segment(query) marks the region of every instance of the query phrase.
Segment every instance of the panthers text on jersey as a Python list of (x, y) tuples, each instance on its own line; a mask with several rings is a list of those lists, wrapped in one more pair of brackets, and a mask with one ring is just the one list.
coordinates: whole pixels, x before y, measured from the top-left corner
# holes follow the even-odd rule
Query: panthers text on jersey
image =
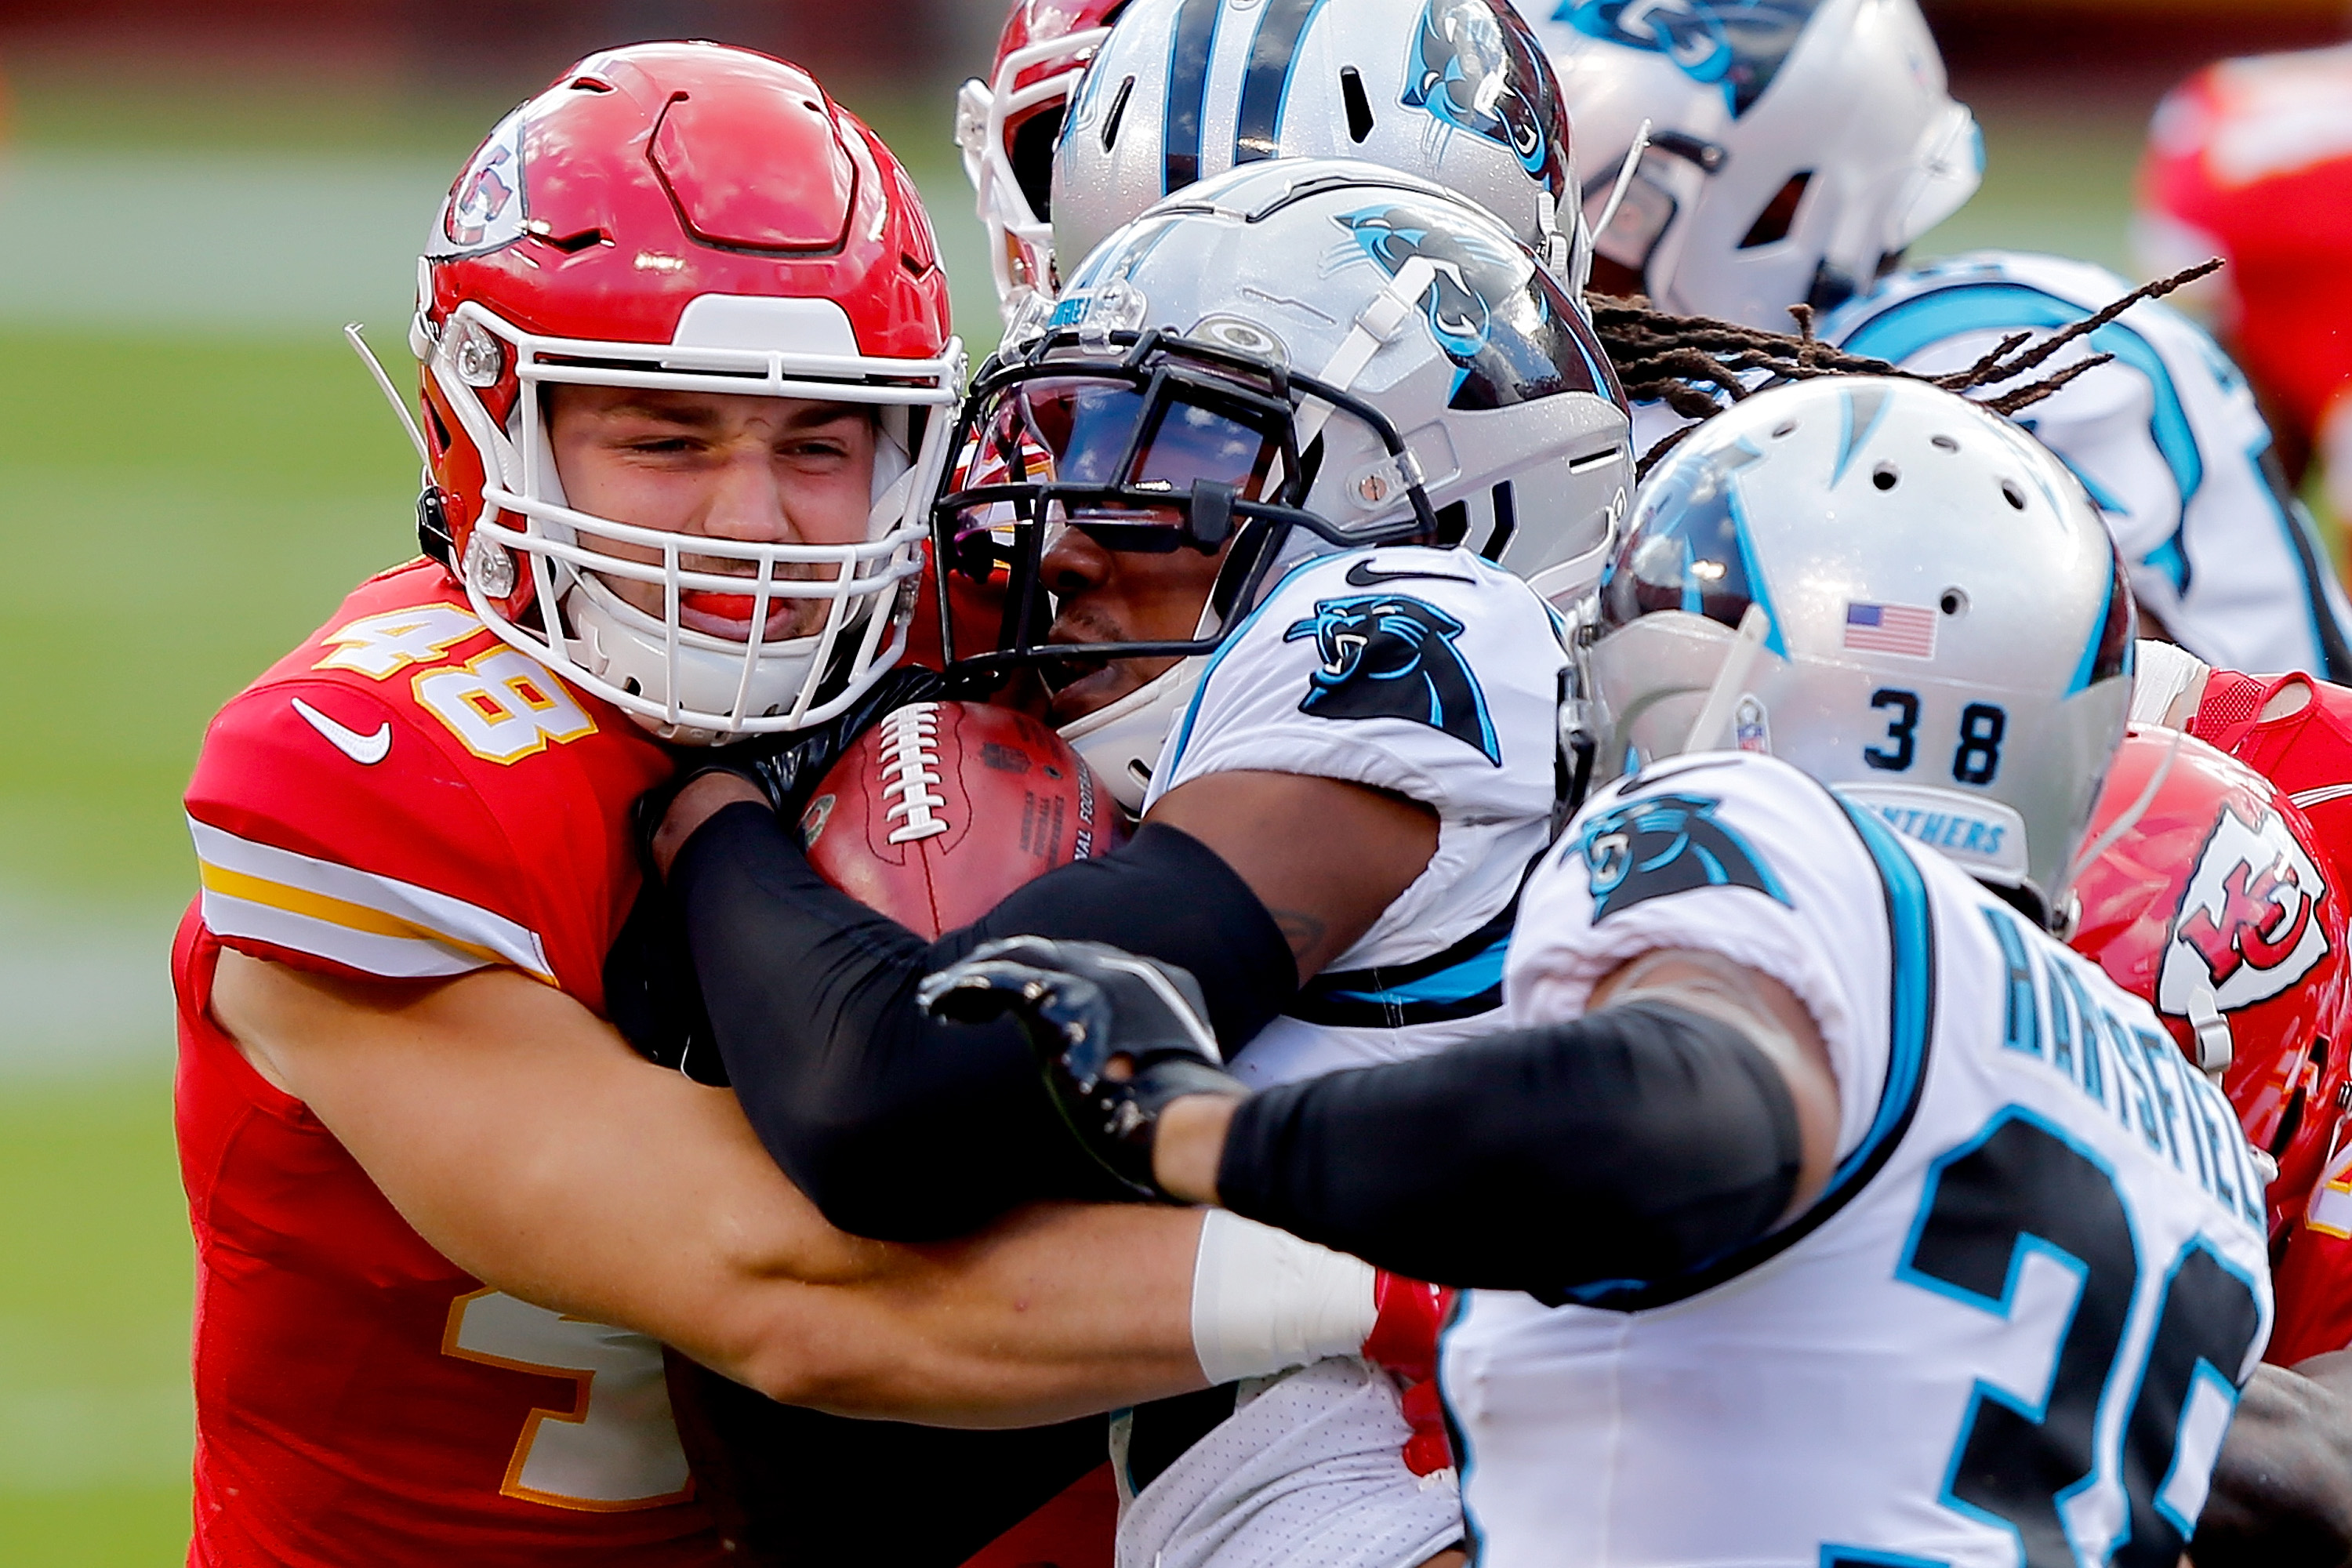
[(507, 965), (601, 1010), (601, 965), (637, 883), (624, 821), (630, 801), (670, 772), (667, 755), (624, 715), (573, 689), (487, 631), (439, 565), (417, 563), (363, 584), (326, 626), (222, 710), (210, 730), (185, 800), (204, 889), (176, 942), (179, 1146), (197, 1246), (195, 1527), (192, 1563), (385, 1564), (717, 1563), (727, 1556), (694, 1489), (669, 1408), (661, 1348), (644, 1336), (562, 1316), (483, 1287), (417, 1237), (322, 1123), (255, 1072), (207, 1014), (221, 948), (340, 975), (406, 980)]
[[(1440, 834), (1432, 862), (1368, 931), (1234, 1060), (1234, 1070), (1256, 1085), (1291, 1081), (1339, 1068), (1426, 1056), (1496, 1026), (1505, 945), (1527, 868), (1546, 842), (1554, 795), (1558, 677), (1566, 658), (1552, 612), (1525, 584), (1465, 550), (1407, 546), (1312, 558), (1280, 581), (1213, 657), (1153, 769), (1152, 800), (1194, 777), (1255, 769), (1339, 779), (1395, 793), (1435, 810)], [(1400, 1451), (1410, 1432), (1387, 1376), (1360, 1362), (1326, 1363), (1258, 1390), (1232, 1415), (1195, 1441), (1162, 1471), (1126, 1475), (1144, 1484), (1121, 1522), (1120, 1568), (1239, 1568), (1245, 1563), (1410, 1568), (1460, 1537), (1456, 1491), (1444, 1479), (1412, 1475)], [(1137, 1413), (1126, 1452), (1174, 1447), (1157, 1409)]]
[[(2287, 494), (2272, 453), (2272, 437), (2242, 375), (2202, 330), (2162, 303), (2142, 301), (2050, 363), (2051, 372), (2098, 353), (2115, 357), (2018, 417), (2074, 471), (2100, 510), (2124, 559), (2135, 595), (2184, 646), (2210, 663), (2234, 668), (2304, 671), (2352, 680), (2351, 614), (2304, 509)], [(1988, 251), (1898, 272), (1825, 321), (1823, 334), (1848, 351), (1924, 374), (1966, 370), (2010, 333), (2046, 334), (2086, 319), (2129, 291), (2129, 285), (2104, 268), (2048, 257)]]
[(1594, 1568), (1738, 1563), (1755, 1568), (2073, 1568), (2097, 1562), (2177, 1568), (2242, 1386), (2259, 1358), (2271, 1320), (2261, 1180), (2226, 1099), (2189, 1064), (2147, 1009), (1939, 857), (1775, 759), (1717, 752), (1671, 761), (1597, 797), (1529, 880), (1506, 977), (1507, 1010), (1517, 1026), (1578, 1017), (1599, 980), (1642, 952), (1711, 950), (1787, 984), (1819, 1024), (1843, 1097), (1837, 1163), (1822, 1197), (1780, 1229), (1683, 1279), (1612, 1281), (1562, 1293), (1558, 1305), (1501, 1291), (1470, 1296), (1441, 1349), (1441, 1384), (1459, 1432), (1465, 1502), (1484, 1568), (1574, 1563)]

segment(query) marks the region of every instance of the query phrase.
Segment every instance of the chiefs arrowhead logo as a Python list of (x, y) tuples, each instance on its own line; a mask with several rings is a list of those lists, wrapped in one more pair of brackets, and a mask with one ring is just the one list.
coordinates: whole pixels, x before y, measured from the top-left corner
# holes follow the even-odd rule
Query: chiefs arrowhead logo
[(2158, 985), (2157, 1005), (2163, 1013), (2186, 1017), (2189, 997), (2199, 986), (2210, 986), (2218, 1007), (2227, 1013), (2280, 994), (2306, 974), (2329, 950), (2315, 908), (2327, 890), (2324, 878), (2275, 813), (2265, 813), (2259, 826), (2249, 826), (2233, 808), (2225, 808), (2208, 840), (2173, 922)]
[(436, 260), (495, 249), (523, 237), (526, 217), (522, 172), (522, 149), (527, 110), (518, 110), (500, 121), (472, 158), (445, 200), (440, 216), (428, 237), (426, 255)]

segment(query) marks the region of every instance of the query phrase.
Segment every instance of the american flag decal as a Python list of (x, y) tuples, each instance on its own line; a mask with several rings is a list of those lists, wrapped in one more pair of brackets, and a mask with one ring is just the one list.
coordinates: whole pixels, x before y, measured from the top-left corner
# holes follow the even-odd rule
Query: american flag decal
[(1934, 658), (1937, 618), (1936, 610), (1927, 607), (1849, 602), (1843, 635), (1843, 647), (1853, 651), (1884, 653), (1923, 658)]

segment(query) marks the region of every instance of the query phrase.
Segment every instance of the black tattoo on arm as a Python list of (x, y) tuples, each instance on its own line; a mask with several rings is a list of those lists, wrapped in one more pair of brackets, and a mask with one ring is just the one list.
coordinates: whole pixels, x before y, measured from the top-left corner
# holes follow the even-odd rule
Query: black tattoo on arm
[(1287, 943), (1303, 976), (1312, 973), (1306, 961), (1308, 954), (1321, 946), (1328, 931), (1327, 922), (1304, 911), (1289, 910), (1273, 910), (1269, 912)]

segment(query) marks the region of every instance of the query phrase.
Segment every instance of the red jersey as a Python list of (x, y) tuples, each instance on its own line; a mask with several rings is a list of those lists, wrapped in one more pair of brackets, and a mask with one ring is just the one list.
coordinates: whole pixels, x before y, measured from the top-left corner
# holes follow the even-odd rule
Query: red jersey
[(2254, 380), (2306, 434), (2318, 429), (2330, 402), (2352, 387), (2352, 294), (2343, 284), (2352, 262), (2352, 46), (2227, 61), (2207, 68), (2168, 96), (2156, 115), (2141, 183), (2142, 223), (2150, 263), (2167, 271), (2221, 255), (2231, 263), (2213, 281), (2224, 302), (2224, 323), (2235, 354)]
[(194, 1564), (557, 1564), (708, 1565), (728, 1560), (690, 1478), (668, 1404), (660, 1346), (643, 1335), (558, 1315), (488, 1289), (446, 1259), (406, 1225), (334, 1136), (299, 1103), (261, 1079), (206, 1014), (221, 947), (309, 969), (374, 978), (441, 977), (505, 964), (602, 1010), (601, 963), (637, 889), (625, 816), (631, 800), (671, 771), (667, 753), (622, 713), (575, 690), (486, 630), (440, 566), (419, 563), (363, 584), (324, 627), (223, 709), (209, 730), (186, 801), (204, 888), (174, 949), (179, 1012), (178, 1137), (198, 1257), (194, 1365), (197, 1414)]
[[(2254, 767), (2280, 787), (2312, 823), (2337, 876), (2352, 874), (2352, 689), (2296, 675), (2263, 679), (2218, 669), (2211, 673), (2189, 731)], [(2316, 1185), (2309, 1194), (2272, 1194), (2301, 1205), (2305, 1217), (2287, 1234), (2275, 1272), (2277, 1316), (2266, 1359), (2285, 1366), (2315, 1355), (2352, 1347), (2352, 1128), (2345, 1125), (2346, 1106), (2332, 1103), (2309, 1112), (2337, 1119), (2333, 1149)], [(2311, 700), (2296, 713), (2264, 722), (2258, 717), (2274, 695), (2298, 682), (2308, 689)]]

